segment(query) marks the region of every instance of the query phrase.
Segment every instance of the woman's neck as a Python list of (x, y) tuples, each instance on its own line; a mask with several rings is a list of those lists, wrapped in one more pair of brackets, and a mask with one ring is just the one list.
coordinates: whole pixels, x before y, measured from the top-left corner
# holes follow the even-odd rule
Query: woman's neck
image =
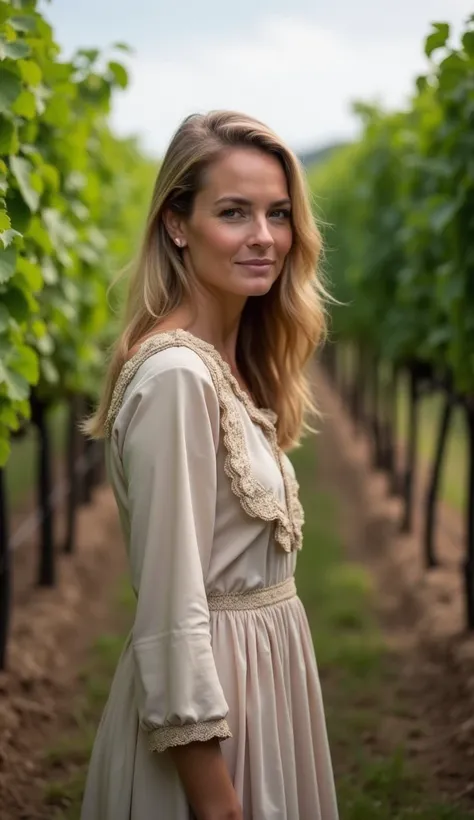
[(176, 327), (181, 327), (215, 347), (231, 368), (234, 375), (238, 375), (236, 356), (239, 326), (245, 299), (238, 297), (221, 301), (199, 298), (199, 293), (192, 305), (184, 303), (165, 321), (166, 325), (172, 324)]

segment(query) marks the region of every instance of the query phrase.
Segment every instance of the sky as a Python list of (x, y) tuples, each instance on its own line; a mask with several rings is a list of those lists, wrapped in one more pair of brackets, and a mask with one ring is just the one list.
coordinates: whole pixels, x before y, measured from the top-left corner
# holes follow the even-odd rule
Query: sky
[(111, 121), (118, 134), (138, 134), (144, 148), (153, 156), (161, 156), (181, 120), (191, 112), (222, 108), (239, 110), (265, 121), (297, 151), (309, 150), (334, 141), (352, 139), (357, 133), (358, 123), (351, 110), (352, 101), (378, 102), (389, 109), (403, 106), (412, 91), (415, 77), (428, 68), (422, 45), (433, 21), (446, 21), (452, 25), (454, 43), (466, 18), (474, 13), (474, 0), (227, 0), (55, 0), (41, 5), (67, 58), (77, 47), (97, 47), (106, 51), (116, 42), (126, 42), (134, 51), (134, 56), (125, 60), (132, 77), (128, 88), (116, 96)]

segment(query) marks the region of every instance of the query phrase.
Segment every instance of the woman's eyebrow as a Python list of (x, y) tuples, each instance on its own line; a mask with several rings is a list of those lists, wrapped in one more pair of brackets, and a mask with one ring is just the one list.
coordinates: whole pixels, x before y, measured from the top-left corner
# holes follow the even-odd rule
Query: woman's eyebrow
[[(237, 195), (226, 195), (216, 200), (216, 205), (219, 205), (225, 202), (233, 203), (247, 206), (252, 205), (252, 201), (244, 197)], [(269, 207), (274, 207), (291, 206), (291, 200), (288, 198), (284, 198), (270, 203)]]

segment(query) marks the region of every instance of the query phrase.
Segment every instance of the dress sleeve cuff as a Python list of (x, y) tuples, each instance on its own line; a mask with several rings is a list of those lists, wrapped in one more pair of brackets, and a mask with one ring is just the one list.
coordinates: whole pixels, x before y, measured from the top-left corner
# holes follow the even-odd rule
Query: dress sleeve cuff
[(169, 725), (156, 728), (152, 730), (148, 733), (148, 742), (150, 751), (155, 752), (162, 752), (171, 747), (185, 745), (197, 741), (207, 741), (215, 737), (223, 739), (233, 737), (227, 722), (225, 719), (219, 719), (189, 724), (179, 725)]

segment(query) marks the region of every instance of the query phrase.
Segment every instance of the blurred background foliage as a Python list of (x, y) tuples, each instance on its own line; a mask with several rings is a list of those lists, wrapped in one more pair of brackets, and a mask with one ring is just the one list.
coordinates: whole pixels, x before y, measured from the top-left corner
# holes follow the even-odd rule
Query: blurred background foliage
[(62, 60), (50, 26), (37, 10), (36, 0), (0, 1), (0, 466), (8, 459), (10, 436), (30, 414), (30, 391), (49, 403), (58, 403), (72, 393), (96, 394), (104, 363), (104, 352), (115, 333), (114, 315), (107, 300), (107, 289), (112, 279), (133, 253), (144, 217), (157, 164), (145, 156), (134, 139), (117, 139), (108, 124), (112, 95), (127, 86), (128, 76), (119, 56), (127, 47), (119, 42), (106, 55), (94, 49), (80, 49), (69, 61)]
[(474, 385), (474, 17), (469, 18), (458, 46), (451, 43), (448, 23), (434, 23), (424, 47), (428, 63), (427, 73), (416, 80), (416, 90), (407, 110), (390, 114), (365, 103), (354, 106), (363, 126), (360, 140), (332, 151), (329, 157), (310, 168), (310, 183), (326, 226), (327, 262), (336, 297), (345, 304), (333, 310), (333, 331), (335, 338), (353, 340), (396, 363), (422, 359), (443, 373), (451, 372), (457, 391), (472, 394)]

